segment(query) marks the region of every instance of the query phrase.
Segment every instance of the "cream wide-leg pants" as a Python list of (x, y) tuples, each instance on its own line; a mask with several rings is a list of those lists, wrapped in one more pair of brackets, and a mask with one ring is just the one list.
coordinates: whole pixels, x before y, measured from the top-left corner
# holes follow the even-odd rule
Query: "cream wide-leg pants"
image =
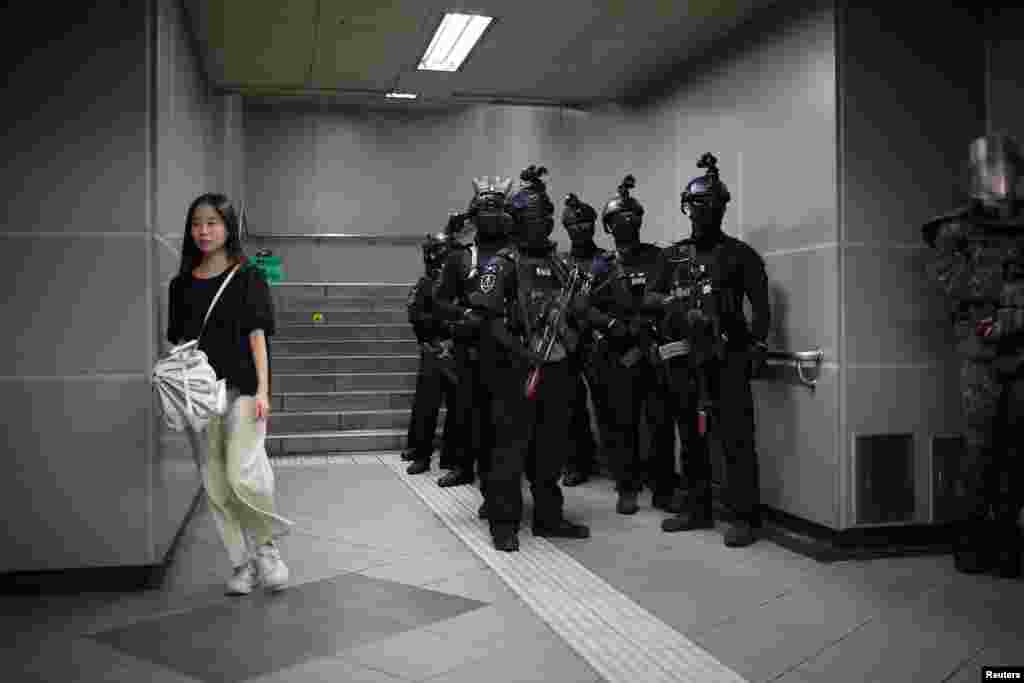
[(259, 546), (287, 533), (294, 523), (276, 514), (274, 500), (274, 476), (265, 447), (267, 422), (255, 420), (255, 397), (242, 395), (235, 390), (229, 390), (227, 415), (212, 417), (202, 435), (189, 430), (202, 476), (207, 498), (222, 540), (235, 567), (245, 564)]

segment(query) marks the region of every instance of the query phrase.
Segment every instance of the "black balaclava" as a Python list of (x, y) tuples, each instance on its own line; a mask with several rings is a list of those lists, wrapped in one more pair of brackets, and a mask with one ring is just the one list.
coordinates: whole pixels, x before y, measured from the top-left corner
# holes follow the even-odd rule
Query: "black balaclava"
[(522, 171), (520, 175), (523, 184), (519, 190), (510, 197), (509, 210), (516, 222), (517, 230), (516, 240), (521, 247), (532, 249), (548, 249), (552, 244), (549, 239), (554, 227), (554, 206), (546, 191), (546, 184), (540, 179), (549, 172), (545, 167), (532, 165)]
[(597, 247), (594, 239), (597, 216), (596, 211), (593, 207), (579, 200), (577, 195), (570, 193), (566, 198), (562, 218), (562, 222), (569, 236), (571, 244), (570, 252), (574, 255), (581, 256), (586, 256), (596, 251)]
[(473, 180), (474, 196), (467, 211), (467, 217), (476, 228), (476, 242), (486, 244), (495, 244), (507, 240), (514, 230), (514, 221), (507, 208), (507, 198), (512, 180), (495, 177), (484, 177)]
[(642, 225), (643, 207), (636, 199), (630, 196), (630, 191), (636, 184), (635, 177), (631, 174), (626, 176), (618, 188), (618, 196), (607, 203), (602, 213), (602, 220), (605, 232), (612, 235), (617, 249), (621, 249), (631, 247), (639, 242), (639, 232)]
[(436, 279), (440, 271), (442, 265), (451, 247), (448, 235), (444, 233), (440, 233), (435, 235), (428, 235), (421, 245), (426, 276), (432, 279)]
[(705, 175), (692, 179), (681, 194), (680, 208), (683, 213), (688, 215), (690, 219), (693, 239), (700, 245), (712, 245), (722, 238), (722, 225), (727, 203), (732, 199), (726, 185), (720, 181), (717, 165), (717, 160), (711, 153), (705, 153), (697, 163), (698, 168), (707, 168)]

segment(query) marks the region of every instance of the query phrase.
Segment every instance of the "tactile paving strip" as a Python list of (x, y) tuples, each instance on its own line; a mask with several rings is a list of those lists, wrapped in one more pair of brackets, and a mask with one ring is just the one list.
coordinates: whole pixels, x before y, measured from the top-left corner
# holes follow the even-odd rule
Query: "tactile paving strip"
[(485, 562), (554, 630), (609, 683), (671, 683), (680, 681), (738, 683), (746, 681), (701, 648), (642, 608), (545, 539), (533, 537), (527, 529), (520, 531), (520, 553), (503, 553), (493, 548), (487, 523), (477, 519), (477, 510), (482, 500), (478, 490), (470, 485), (441, 489), (435, 483), (441, 473), (408, 476), (398, 454), (362, 454), (353, 456), (309, 456), (294, 464), (368, 463), (379, 462), (391, 468), (436, 515)]

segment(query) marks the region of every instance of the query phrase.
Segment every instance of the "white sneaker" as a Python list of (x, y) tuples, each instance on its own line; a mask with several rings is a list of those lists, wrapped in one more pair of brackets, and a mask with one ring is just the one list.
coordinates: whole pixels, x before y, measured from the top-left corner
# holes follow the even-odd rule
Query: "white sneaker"
[(256, 583), (256, 572), (252, 560), (243, 565), (235, 568), (232, 576), (227, 583), (227, 595), (246, 595), (251, 593)]
[(275, 545), (263, 544), (256, 553), (256, 562), (259, 574), (259, 580), (268, 591), (280, 591), (286, 587), (289, 577), (289, 570), (281, 559), (279, 550)]

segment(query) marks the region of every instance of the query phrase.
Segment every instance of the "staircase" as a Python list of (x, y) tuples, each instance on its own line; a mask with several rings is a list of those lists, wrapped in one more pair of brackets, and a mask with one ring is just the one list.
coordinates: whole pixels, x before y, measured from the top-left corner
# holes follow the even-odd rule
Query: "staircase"
[(350, 452), (393, 451), (405, 449), (420, 353), (406, 313), (406, 298), (411, 284), (326, 284), (281, 282), (271, 285), (278, 331), (271, 341), (272, 365), (272, 407), (266, 444), (270, 457)]

